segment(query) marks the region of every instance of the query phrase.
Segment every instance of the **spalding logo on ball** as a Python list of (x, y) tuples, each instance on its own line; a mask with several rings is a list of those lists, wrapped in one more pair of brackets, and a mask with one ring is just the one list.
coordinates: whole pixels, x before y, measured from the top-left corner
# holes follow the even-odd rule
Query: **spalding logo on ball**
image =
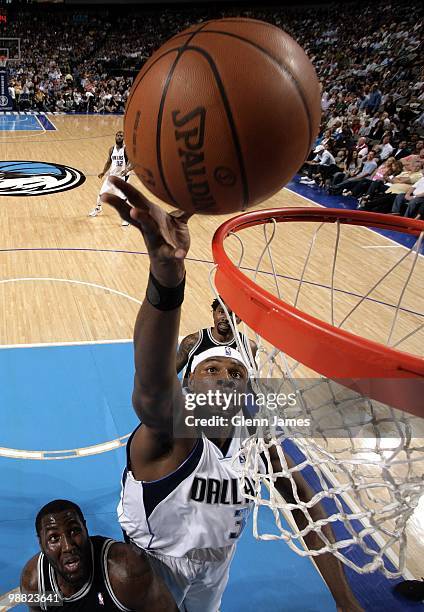
[(283, 187), (294, 175), (308, 155), (319, 128), (320, 116), (320, 87), (314, 68), (302, 48), (287, 34), (275, 26), (260, 21), (230, 18), (198, 24), (170, 39), (146, 63), (134, 82), (126, 109), (124, 128), (128, 153), (137, 174), (146, 187), (160, 199), (183, 210), (204, 214), (218, 214), (242, 211), (267, 199)]

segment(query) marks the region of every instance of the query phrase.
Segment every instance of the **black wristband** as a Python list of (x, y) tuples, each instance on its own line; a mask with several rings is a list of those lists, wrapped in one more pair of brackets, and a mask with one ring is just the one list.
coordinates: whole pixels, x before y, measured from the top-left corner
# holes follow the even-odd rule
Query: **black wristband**
[(180, 307), (184, 300), (184, 294), (186, 277), (184, 274), (184, 277), (180, 284), (175, 287), (163, 287), (150, 271), (146, 295), (147, 301), (154, 307), (162, 311), (169, 311)]

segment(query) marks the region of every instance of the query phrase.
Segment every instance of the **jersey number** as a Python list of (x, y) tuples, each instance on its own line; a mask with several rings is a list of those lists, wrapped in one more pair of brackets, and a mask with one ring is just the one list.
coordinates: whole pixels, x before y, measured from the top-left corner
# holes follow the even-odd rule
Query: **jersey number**
[(236, 510), (234, 515), (236, 520), (235, 521), (235, 531), (230, 533), (230, 539), (238, 539), (241, 535), (246, 525), (247, 520), (249, 513), (249, 508), (243, 508)]

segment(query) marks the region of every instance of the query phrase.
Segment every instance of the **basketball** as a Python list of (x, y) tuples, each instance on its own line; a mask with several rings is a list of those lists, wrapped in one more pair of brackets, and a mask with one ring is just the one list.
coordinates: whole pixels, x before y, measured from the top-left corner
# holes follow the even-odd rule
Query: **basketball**
[(267, 199), (282, 188), (295, 174), (309, 154), (319, 128), (320, 118), (320, 86), (314, 69), (304, 50), (284, 31), (268, 23), (250, 19), (228, 18), (195, 25), (170, 39), (156, 51), (137, 76), (132, 87), (126, 107), (124, 129), (129, 158), (137, 175), (149, 191), (168, 204), (190, 212), (204, 214), (222, 214), (242, 211)]

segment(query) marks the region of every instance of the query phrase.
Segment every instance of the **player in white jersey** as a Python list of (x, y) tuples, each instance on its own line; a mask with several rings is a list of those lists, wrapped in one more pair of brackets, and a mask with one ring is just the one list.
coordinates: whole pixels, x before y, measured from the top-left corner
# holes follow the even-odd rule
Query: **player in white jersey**
[[(142, 423), (133, 433), (127, 445), (127, 466), (123, 475), (118, 517), (127, 539), (149, 553), (156, 571), (162, 576), (181, 610), (185, 612), (217, 612), (228, 578), (230, 564), (250, 506), (243, 493), (238, 475), (240, 463), (232, 463), (246, 432), (239, 429), (233, 419), (241, 414), (235, 399), (247, 388), (248, 372), (240, 354), (229, 347), (217, 347), (196, 356), (191, 365), (188, 390), (184, 394), (176, 374), (176, 350), (185, 282), (184, 259), (189, 249), (188, 214), (180, 211), (169, 214), (147, 200), (141, 192), (117, 178), (110, 178), (113, 185), (121, 190), (132, 205), (112, 194), (104, 194), (101, 200), (110, 204), (143, 234), (150, 260), (150, 275), (145, 299), (140, 309), (134, 329), (135, 373), (133, 406)], [(339, 611), (356, 612), (361, 610), (349, 587), (340, 562), (329, 553), (316, 556), (316, 562), (336, 601)], [(289, 479), (280, 478), (275, 485), (288, 502), (295, 500)], [(296, 475), (297, 495), (305, 501), (311, 500), (312, 493), (300, 475)], [(304, 538), (309, 549), (318, 549), (324, 545), (319, 533), (311, 530)], [(315, 522), (326, 515), (320, 504), (307, 508)], [(274, 446), (270, 451), (274, 471), (283, 471), (277, 450)], [(308, 526), (303, 512), (295, 511), (292, 516), (301, 530)], [(233, 398), (224, 414), (218, 401), (224, 394)], [(333, 539), (331, 528), (325, 525), (322, 530), (327, 538)], [(209, 429), (202, 431), (202, 419), (211, 420)], [(247, 479), (244, 484), (245, 491), (252, 494), (252, 485)], [(290, 458), (286, 457), (288, 465), (292, 465)]]
[[(102, 212), (102, 208), (101, 195), (107, 192), (120, 196), (122, 194), (112, 186), (109, 180), (109, 176), (116, 176), (128, 181), (129, 173), (132, 168), (126, 153), (124, 141), (124, 132), (118, 131), (115, 136), (115, 145), (109, 148), (108, 157), (105, 163), (103, 170), (98, 176), (99, 179), (104, 179), (97, 200), (96, 207), (88, 213), (90, 217), (95, 217)], [(122, 219), (121, 226), (129, 226), (128, 221)]]

